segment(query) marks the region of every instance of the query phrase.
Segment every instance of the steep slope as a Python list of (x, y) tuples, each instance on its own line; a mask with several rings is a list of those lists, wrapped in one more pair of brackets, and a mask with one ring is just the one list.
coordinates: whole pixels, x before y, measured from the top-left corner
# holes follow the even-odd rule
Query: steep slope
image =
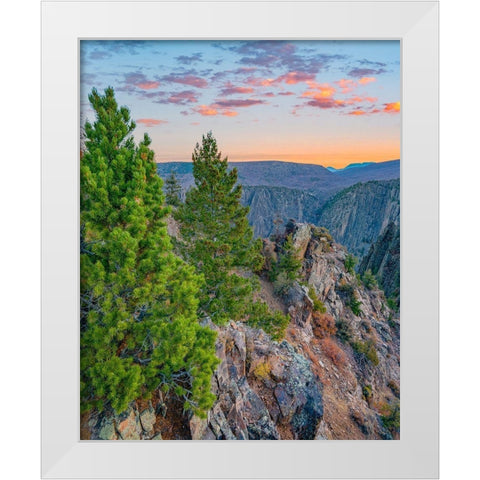
[[(264, 250), (271, 266), (288, 234), (292, 236), (294, 245), (302, 262), (301, 283), (294, 281), (278, 296), (271, 284), (263, 277), (261, 297), (289, 314), (291, 319), (285, 340), (277, 343), (262, 331), (239, 322), (220, 327), (207, 322), (217, 333), (216, 352), (221, 361), (212, 379), (212, 390), (218, 398), (204, 420), (184, 413), (182, 403), (173, 394), (167, 395), (158, 390), (150, 401), (136, 401), (120, 416), (111, 412), (91, 413), (82, 417), (82, 439), (136, 440), (141, 439), (382, 439), (398, 438), (399, 369), (399, 323), (387, 305), (382, 291), (366, 289), (344, 266), (346, 251), (341, 245), (335, 244), (325, 231), (308, 224), (288, 223), (285, 234), (277, 236), (277, 243), (264, 240)], [(356, 299), (357, 307), (353, 307), (352, 299)]]
[(324, 200), (306, 191), (281, 187), (253, 186), (244, 186), (243, 190), (242, 203), (250, 207), (250, 211), (248, 217), (250, 223), (254, 228), (254, 233), (256, 237), (266, 238), (277, 229), (282, 230), (288, 219), (295, 219), (301, 222), (312, 222), (319, 207)]
[(379, 284), (384, 291), (387, 297), (394, 299), (398, 308), (400, 304), (400, 227), (394, 223), (390, 223), (374, 244), (372, 244), (368, 252), (361, 261), (358, 268), (358, 272), (362, 275), (369, 269), (378, 278)]
[(367, 252), (371, 244), (376, 241), (378, 237), (390, 222), (398, 224), (400, 216), (400, 183), (398, 179), (385, 181), (372, 181), (365, 183), (360, 183), (341, 191), (335, 195), (319, 210), (316, 223), (327, 228), (336, 240), (357, 256), (362, 256)]

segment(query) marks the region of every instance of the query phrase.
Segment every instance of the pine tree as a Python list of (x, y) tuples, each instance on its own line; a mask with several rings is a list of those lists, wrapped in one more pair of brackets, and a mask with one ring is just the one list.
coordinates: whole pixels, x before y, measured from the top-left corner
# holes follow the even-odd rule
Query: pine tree
[(248, 208), (241, 205), (242, 188), (237, 182), (238, 175), (236, 169), (228, 170), (228, 159), (218, 151), (217, 142), (210, 131), (195, 148), (192, 157), (195, 186), (187, 192), (185, 202), (179, 210), (177, 216), (181, 223), (181, 231), (184, 241), (184, 253), (189, 262), (195, 265), (198, 271), (203, 273), (206, 282), (202, 292), (201, 307), (218, 325), (230, 319), (238, 320), (245, 316), (252, 303), (252, 296), (258, 285), (258, 280), (251, 274), (249, 279), (239, 273), (243, 271), (259, 270), (264, 262), (261, 253), (261, 241), (253, 239), (253, 231), (247, 220)]
[(198, 294), (203, 279), (192, 268), (173, 254), (165, 223), (165, 216), (168, 211), (163, 205), (162, 181), (157, 174), (147, 134), (137, 146), (132, 135), (135, 126), (126, 107), (118, 107), (111, 87), (101, 96), (94, 88), (88, 97), (96, 115), (95, 123), (85, 123), (85, 149), (81, 157), (81, 393), (82, 410), (112, 408), (117, 412), (124, 410), (132, 400), (142, 397), (148, 398), (152, 391), (160, 387), (164, 390), (172, 389), (185, 400), (185, 407), (201, 415), (210, 408), (215, 398), (210, 391), (211, 376), (218, 362), (214, 352), (215, 333), (197, 322)]
[(295, 248), (293, 241), (292, 234), (289, 234), (286, 238), (282, 246), (282, 252), (279, 259), (278, 264), (278, 273), (284, 273), (287, 279), (293, 281), (297, 279), (302, 265), (301, 261), (298, 257), (298, 253)]
[(174, 207), (178, 207), (181, 202), (181, 194), (182, 188), (177, 178), (175, 171), (172, 170), (170, 174), (165, 181), (165, 196), (166, 204)]

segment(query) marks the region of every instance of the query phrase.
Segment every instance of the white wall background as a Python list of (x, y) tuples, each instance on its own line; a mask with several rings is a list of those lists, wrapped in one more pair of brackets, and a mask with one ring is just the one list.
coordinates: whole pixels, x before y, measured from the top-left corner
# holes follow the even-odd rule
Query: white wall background
[[(0, 156), (0, 353), (1, 357), (0, 396), (0, 432), (2, 459), (0, 466), (3, 478), (28, 480), (39, 478), (39, 456), (40, 442), (39, 421), (40, 264), (39, 260), (40, 244), (40, 2), (36, 0), (4, 1), (0, 22), (1, 41), (0, 106), (1, 137)], [(441, 152), (440, 167), (441, 189), (441, 394), (441, 478), (445, 480), (461, 480), (478, 477), (479, 388), (480, 316), (480, 228), (480, 147), (478, 34), (479, 2), (464, 0), (442, 0), (440, 4), (441, 32), (441, 109)]]

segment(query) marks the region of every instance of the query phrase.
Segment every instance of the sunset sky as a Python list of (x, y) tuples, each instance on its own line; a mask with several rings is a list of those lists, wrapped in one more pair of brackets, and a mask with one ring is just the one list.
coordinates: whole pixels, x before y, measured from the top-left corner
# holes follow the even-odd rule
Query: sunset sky
[(278, 160), (318, 164), (340, 168), (354, 162), (383, 161), (400, 158), (400, 45), (398, 41), (81, 41), (81, 122), (95, 119), (88, 103), (88, 94), (94, 86), (100, 91), (109, 85), (114, 87), (119, 104), (128, 106), (137, 125), (135, 135), (138, 140), (146, 131), (151, 138), (156, 161), (190, 161), (194, 146), (208, 130), (212, 130), (221, 150), (231, 161)]

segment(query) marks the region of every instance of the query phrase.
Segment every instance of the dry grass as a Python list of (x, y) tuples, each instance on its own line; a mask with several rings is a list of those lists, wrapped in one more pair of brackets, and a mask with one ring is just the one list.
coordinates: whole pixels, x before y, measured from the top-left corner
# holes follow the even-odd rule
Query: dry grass
[(325, 338), (321, 341), (321, 347), (322, 351), (333, 363), (337, 368), (342, 368), (346, 365), (347, 361), (347, 357), (345, 353), (341, 348), (336, 341), (329, 337)]

